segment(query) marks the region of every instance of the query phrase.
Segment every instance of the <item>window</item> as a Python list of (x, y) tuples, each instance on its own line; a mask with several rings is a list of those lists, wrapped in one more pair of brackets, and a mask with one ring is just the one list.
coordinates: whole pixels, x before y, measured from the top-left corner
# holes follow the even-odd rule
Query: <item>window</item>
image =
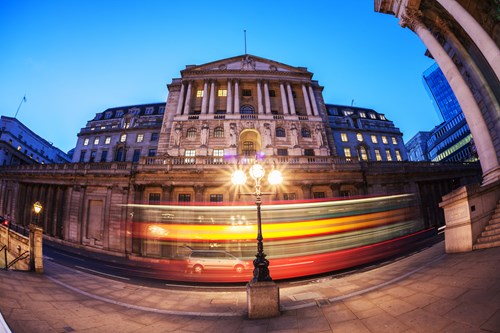
[(226, 97), (227, 95), (227, 90), (225, 89), (219, 89), (218, 92), (218, 96), (221, 97)]
[(397, 145), (397, 141), (396, 137), (391, 137), (392, 143), (392, 144)]
[(376, 135), (371, 135), (371, 139), (372, 143), (376, 143), (374, 144), (378, 143), (378, 140)]
[(369, 115), (371, 119), (376, 119), (376, 115), (372, 113), (369, 114)]
[(197, 131), (196, 128), (190, 128), (187, 130), (187, 134), (186, 137), (191, 139), (196, 138)]
[(353, 111), (348, 110), (344, 110), (343, 112), (344, 116), (348, 116), (353, 114)]
[(361, 133), (357, 133), (356, 136), (358, 141), (361, 142), (363, 141), (363, 135)]
[(199, 98), (203, 97), (204, 93), (204, 91), (202, 90), (197, 90), (196, 95), (197, 98)]
[(178, 202), (190, 202), (191, 200), (191, 195), (189, 194), (179, 194), (178, 197)]
[(128, 129), (126, 128), (130, 128), (131, 123), (131, 120), (132, 119), (129, 118), (125, 119), (125, 120), (123, 124), (123, 128)]
[(217, 138), (223, 138), (224, 136), (224, 128), (222, 127), (216, 127), (214, 130), (214, 137)]
[(348, 137), (346, 133), (341, 133), (341, 141), (344, 142), (348, 142)]
[(307, 156), (315, 156), (314, 149), (304, 149), (304, 155)]
[(100, 138), (99, 137), (95, 137), (94, 140), (94, 145), (98, 145), (100, 140)]
[(105, 119), (107, 119), (111, 118), (112, 114), (112, 112), (106, 112), (105, 115)]
[(402, 159), (401, 154), (399, 150), (395, 150), (396, 160), (398, 161), (402, 161)]
[(137, 134), (136, 142), (139, 143), (143, 142), (144, 138), (144, 134)]
[(156, 156), (156, 153), (158, 151), (154, 148), (152, 148), (148, 150), (148, 157), (152, 157)]
[(277, 127), (276, 130), (276, 137), (286, 137), (286, 133), (284, 128), (280, 127)]
[(385, 116), (383, 115), (379, 115), (380, 119), (382, 120), (386, 120)]
[(295, 91), (292, 91), (292, 97), (295, 98), (297, 97), (297, 95)]
[(210, 194), (210, 202), (214, 203), (219, 202), (223, 202), (223, 194)]
[(87, 146), (89, 143), (89, 138), (85, 138), (83, 144), (85, 146)]
[(392, 161), (392, 158), (391, 153), (389, 149), (386, 149), (386, 155), (387, 161)]
[(351, 157), (351, 153), (350, 148), (344, 148), (344, 156), (349, 159)]
[(125, 142), (127, 138), (127, 135), (126, 134), (122, 134), (120, 137), (120, 142)]
[(96, 155), (96, 151), (94, 150), (92, 150), (90, 156), (89, 162), (95, 162)]
[(123, 161), (124, 155), (124, 151), (123, 147), (121, 147), (117, 149), (115, 157), (115, 161)]
[(161, 194), (159, 193), (149, 193), (149, 204), (156, 204), (160, 203)]
[(296, 194), (294, 193), (284, 193), (283, 195), (283, 199), (286, 200), (296, 200)]
[(275, 90), (269, 90), (269, 96), (272, 97), (276, 97), (276, 93)]
[(388, 141), (386, 136), (382, 136), (382, 141), (384, 144), (388, 144)]
[(165, 108), (166, 107), (161, 106), (163, 107), (159, 107), (159, 109), (158, 113), (160, 114), (164, 114)]
[(313, 198), (316, 199), (321, 199), (325, 198), (325, 192), (313, 192)]
[(252, 96), (252, 91), (249, 89), (243, 89), (242, 92), (242, 96)]
[(151, 137), (150, 141), (158, 141), (159, 135), (159, 133), (151, 133)]
[(364, 112), (359, 112), (359, 116), (362, 118), (366, 118), (366, 113)]
[(122, 117), (123, 115), (123, 111), (121, 110), (117, 111), (116, 112), (115, 117)]
[(311, 137), (311, 133), (309, 129), (307, 128), (302, 128), (301, 131), (301, 136), (304, 138), (309, 138)]
[(223, 163), (224, 150), (222, 149), (214, 149), (213, 152), (213, 163)]
[(86, 151), (81, 151), (80, 154), (79, 162), (84, 162), (85, 160)]
[(184, 163), (189, 164), (194, 164), (195, 162), (195, 152), (197, 152), (193, 149), (186, 149), (185, 152), (185, 156)]
[(135, 149), (133, 155), (132, 163), (133, 162), (138, 162), (141, 154), (141, 149)]
[(240, 114), (255, 114), (255, 110), (253, 106), (249, 105), (242, 105), (240, 109)]
[(106, 162), (107, 158), (108, 151), (107, 150), (103, 150), (101, 154), (101, 160), (99, 161), (103, 162)]
[(381, 154), (379, 149), (374, 149), (376, 158), (377, 161), (381, 161), (382, 159)]
[(254, 144), (254, 142), (250, 141), (244, 141), (243, 144), (242, 152), (244, 156), (250, 157), (255, 156), (256, 152)]
[(277, 151), (277, 155), (280, 156), (288, 156), (288, 149), (284, 148), (278, 148)]
[(147, 115), (149, 115), (153, 114), (153, 109), (154, 111), (153, 107), (147, 107), (145, 113)]
[(367, 152), (365, 147), (360, 147), (360, 154), (361, 160), (368, 160), (368, 157)]

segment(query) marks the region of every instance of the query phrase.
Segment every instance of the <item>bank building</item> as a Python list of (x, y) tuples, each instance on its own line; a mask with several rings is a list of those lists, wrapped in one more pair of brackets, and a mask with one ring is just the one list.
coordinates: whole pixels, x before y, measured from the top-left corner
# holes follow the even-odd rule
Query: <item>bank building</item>
[[(476, 180), (481, 173), (477, 165), (434, 165), (430, 163), (408, 163), (401, 132), (383, 114), (367, 108), (326, 104), (322, 95), (322, 88), (305, 67), (295, 67), (260, 57), (246, 54), (199, 65), (189, 65), (168, 84), (167, 102), (111, 108), (97, 114), (81, 129), (73, 156), (73, 163), (7, 167), (0, 170), (0, 209), (13, 217), (13, 223), (27, 225), (33, 220), (32, 203), (41, 201), (45, 207), (39, 221), (46, 235), (70, 245), (93, 247), (113, 253), (155, 257), (171, 255), (176, 249), (164, 248), (144, 238), (142, 231), (136, 229), (141, 218), (137, 213), (137, 205), (231, 203), (255, 200), (252, 196), (241, 196), (242, 192), (252, 193), (252, 184), (238, 188), (231, 184), (231, 173), (238, 168), (246, 169), (258, 160), (266, 170), (279, 169), (283, 175), (283, 184), (273, 187), (263, 181), (263, 191), (271, 194), (264, 196), (265, 203), (295, 200), (415, 193), (427, 227), (444, 225), (444, 218), (438, 207), (440, 197), (455, 187)], [(161, 218), (160, 214), (152, 214), (153, 218)]]

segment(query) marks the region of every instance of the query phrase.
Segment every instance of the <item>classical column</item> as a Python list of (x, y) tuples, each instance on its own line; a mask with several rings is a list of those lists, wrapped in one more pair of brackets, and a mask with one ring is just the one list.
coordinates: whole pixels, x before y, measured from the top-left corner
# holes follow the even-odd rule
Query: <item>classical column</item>
[(290, 111), (291, 114), (294, 115), (296, 114), (296, 112), (293, 95), (290, 83), (287, 83), (288, 101), (289, 101)]
[(483, 184), (491, 183), (500, 178), (500, 167), (497, 155), (490, 135), (486, 124), (479, 108), (470, 90), (453, 61), (432, 34), (421, 21), (419, 12), (407, 9), (402, 18), (402, 22), (403, 26), (409, 26), (419, 37), (426, 46), (439, 66), (455, 94), (467, 121), (477, 149), (483, 173)]
[(436, 0), (440, 3), (460, 25), (467, 33), (480, 50), (483, 55), (495, 73), (498, 79), (500, 77), (500, 51), (497, 45), (476, 20), (462, 7), (458, 1), (454, 0)]
[(310, 116), (311, 114), (311, 108), (309, 99), (307, 90), (305, 85), (303, 83), (302, 86), (302, 90), (304, 98), (304, 102), (305, 104), (307, 115)]
[(214, 114), (215, 100), (215, 80), (211, 80), (210, 94), (209, 107), (209, 114)]
[(202, 101), (201, 110), (201, 114), (205, 114), (207, 113), (207, 109), (208, 91), (208, 83), (206, 79), (204, 82)]
[(314, 92), (313, 88), (309, 84), (309, 94), (310, 102), (312, 106), (312, 111), (313, 115), (318, 116), (319, 116), (319, 112), (318, 109)]
[(282, 101), (283, 113), (284, 114), (289, 114), (287, 99), (285, 90), (283, 82), (280, 82), (280, 93)]
[(183, 113), (184, 115), (188, 115), (190, 112), (190, 104), (192, 85), (192, 81), (189, 81), (186, 95), (186, 99)]
[(181, 87), (179, 96), (178, 100), (178, 103), (176, 111), (176, 115), (180, 115), (182, 114), (183, 104), (184, 100), (185, 86), (184, 82), (181, 82)]
[(233, 107), (232, 102), (233, 104), (232, 87), (232, 83), (231, 79), (228, 79), (227, 84), (227, 89), (226, 108), (226, 113), (228, 114), (232, 114), (233, 112)]
[(262, 94), (261, 85), (261, 81), (259, 80), (257, 80), (257, 88), (258, 106), (258, 114), (262, 114), (264, 113), (263, 111)]
[(271, 106), (269, 92), (268, 81), (264, 81), (264, 90), (265, 108), (265, 113), (267, 114), (271, 114)]
[(239, 113), (240, 111), (240, 107), (239, 90), (239, 81), (237, 80), (235, 80), (235, 86), (234, 97), (235, 101), (234, 102), (234, 113)]

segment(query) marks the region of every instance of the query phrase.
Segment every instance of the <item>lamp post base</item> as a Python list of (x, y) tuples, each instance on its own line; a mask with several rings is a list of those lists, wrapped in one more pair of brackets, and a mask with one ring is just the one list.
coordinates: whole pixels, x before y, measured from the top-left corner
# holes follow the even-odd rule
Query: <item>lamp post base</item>
[(248, 318), (253, 319), (268, 318), (280, 316), (280, 307), (279, 288), (274, 281), (265, 281), (263, 282), (249, 282), (247, 285), (247, 300)]

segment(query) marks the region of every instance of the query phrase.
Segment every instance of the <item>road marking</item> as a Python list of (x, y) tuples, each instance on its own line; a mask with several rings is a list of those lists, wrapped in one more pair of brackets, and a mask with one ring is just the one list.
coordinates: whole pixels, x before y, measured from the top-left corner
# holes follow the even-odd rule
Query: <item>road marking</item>
[(131, 279), (127, 278), (110, 274), (105, 273), (98, 271), (83, 267), (79, 266), (75, 266), (75, 268), (83, 270), (92, 272), (97, 274), (106, 276), (121, 279), (125, 280), (129, 280)]

